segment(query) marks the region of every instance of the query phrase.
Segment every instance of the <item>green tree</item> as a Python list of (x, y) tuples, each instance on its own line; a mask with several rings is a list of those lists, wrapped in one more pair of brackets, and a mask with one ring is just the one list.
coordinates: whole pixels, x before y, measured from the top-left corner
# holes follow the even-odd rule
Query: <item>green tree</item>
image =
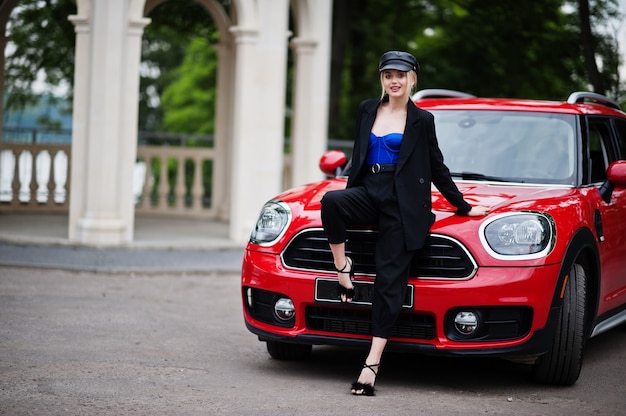
[[(463, 90), (480, 96), (541, 98), (563, 100), (571, 91), (592, 89), (619, 98), (625, 87), (619, 83), (617, 44), (614, 33), (598, 33), (598, 28), (617, 15), (616, 0), (590, 0), (590, 14), (580, 13), (579, 0), (544, 0), (530, 1), (508, 0), (397, 0), (391, 8), (385, 0), (343, 0), (334, 2), (334, 12), (330, 110), (330, 137), (351, 139), (354, 126), (354, 114), (361, 99), (380, 95), (376, 67), (379, 56), (386, 50), (401, 49), (414, 53), (421, 64), (419, 88), (449, 88)], [(588, 43), (581, 42), (585, 18), (589, 23)], [(593, 73), (589, 61), (602, 62), (597, 74)]]
[(164, 115), (162, 126), (164, 130), (172, 132), (189, 133), (202, 133), (206, 134), (214, 132), (214, 118), (216, 103), (216, 85), (217, 57), (214, 49), (207, 39), (198, 37), (192, 39), (188, 46), (185, 57), (181, 65), (172, 71), (173, 81), (167, 86), (162, 95), (161, 105)]
[[(480, 95), (562, 99), (575, 89), (591, 89), (623, 100), (625, 88), (618, 75), (619, 58), (615, 34), (598, 30), (609, 19), (617, 16), (616, 0), (396, 0), (391, 7), (389, 0), (334, 0), (334, 11), (330, 109), (330, 137), (351, 139), (354, 125), (354, 114), (361, 99), (378, 96), (377, 63), (380, 53), (392, 49), (408, 50), (416, 55), (422, 66), (419, 88), (440, 87), (460, 89)], [(181, 118), (196, 119), (203, 111), (211, 121), (215, 98), (214, 63), (212, 56), (198, 56), (198, 39), (214, 42), (215, 25), (202, 6), (193, 0), (171, 0), (162, 3), (150, 13), (151, 23), (144, 29), (139, 114), (139, 130), (177, 129)], [(32, 100), (32, 83), (42, 70), (51, 85), (67, 84), (71, 97), (74, 66), (75, 31), (66, 16), (77, 13), (73, 0), (22, 0), (10, 19), (8, 30), (11, 45), (6, 62), (6, 108), (23, 106)], [(195, 68), (193, 55), (209, 68)], [(198, 129), (211, 131), (212, 125), (197, 123)], [(167, 117), (167, 124), (163, 124), (164, 112), (181, 112)], [(213, 54), (212, 48), (208, 47), (202, 53)], [(221, 0), (227, 11), (229, 0)]]
[[(593, 30), (612, 20), (614, 21), (620, 18), (618, 6), (616, 0), (591, 1), (587, 0), (577, 0), (576, 4), (578, 13), (578, 19), (580, 27), (580, 51), (588, 76), (589, 83), (593, 86), (594, 91), (601, 94), (611, 94), (618, 100), (621, 96), (626, 99), (626, 93), (620, 91), (619, 64), (620, 66), (619, 47), (615, 35), (607, 31)], [(602, 62), (602, 71), (599, 67), (597, 60), (598, 56)]]
[(73, 24), (68, 20), (68, 16), (76, 13), (76, 6), (72, 0), (22, 0), (17, 8), (12, 13), (7, 26), (7, 31), (10, 44), (5, 65), (5, 108), (20, 110), (38, 101), (33, 90), (33, 85), (40, 73), (44, 74), (46, 82), (52, 86), (65, 85), (69, 90), (68, 95), (71, 95), (74, 71), (75, 32)]
[[(215, 40), (216, 29), (212, 20), (202, 6), (192, 0), (178, 0), (165, 2), (154, 9), (149, 15), (151, 22), (144, 30), (142, 53), (142, 71), (140, 81), (139, 130), (156, 131), (163, 129), (164, 110), (161, 104), (162, 95), (169, 85), (185, 76), (189, 72), (181, 72), (178, 68), (184, 60), (191, 42), (195, 39)], [(209, 88), (215, 88), (211, 84)]]
[(547, 0), (528, 2), (521, 2), (517, 0), (450, 0), (432, 16), (433, 25), (416, 39), (419, 53), (426, 57), (422, 68), (421, 87), (438, 87), (460, 89), (480, 96), (541, 98), (562, 99), (572, 91), (584, 88), (584, 84), (571, 74), (581, 75), (583, 71), (582, 62), (579, 58), (578, 33), (571, 24), (573, 17), (562, 12), (562, 0)]
[(358, 104), (362, 99), (374, 97), (380, 94), (380, 87), (378, 83), (378, 59), (384, 51), (396, 49), (416, 52), (410, 41), (424, 24), (423, 18), (426, 5), (423, 0), (409, 0), (395, 1), (392, 8), (387, 0), (335, 0), (333, 4), (333, 35), (330, 108), (329, 115), (330, 137), (342, 139), (351, 139), (354, 125), (354, 118)]

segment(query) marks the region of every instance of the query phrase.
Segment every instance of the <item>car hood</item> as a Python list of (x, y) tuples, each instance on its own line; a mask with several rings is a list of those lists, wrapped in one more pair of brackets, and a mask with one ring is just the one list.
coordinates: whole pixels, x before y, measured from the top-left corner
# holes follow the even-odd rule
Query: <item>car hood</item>
[[(572, 192), (572, 188), (563, 186), (543, 185), (506, 184), (482, 182), (470, 182), (458, 181), (457, 186), (463, 194), (466, 201), (473, 206), (480, 205), (489, 208), (489, 212), (503, 211), (544, 210), (553, 205), (555, 198), (561, 200)], [(439, 216), (448, 213), (455, 214), (456, 208), (450, 205), (446, 199), (433, 186), (432, 197), (433, 211)]]
[[(560, 204), (573, 191), (571, 187), (544, 185), (504, 184), (491, 182), (471, 181), (455, 181), (459, 189), (463, 194), (466, 201), (472, 205), (479, 205), (488, 207), (491, 212), (498, 212), (532, 210), (548, 210), (555, 205), (554, 198), (558, 199)], [(302, 214), (307, 210), (312, 217), (319, 217), (320, 202), (324, 194), (329, 191), (346, 188), (346, 178), (336, 178), (293, 188), (275, 198), (290, 204), (292, 208)], [(449, 204), (446, 200), (433, 185), (432, 192), (432, 208), (438, 220), (455, 214), (456, 208)]]

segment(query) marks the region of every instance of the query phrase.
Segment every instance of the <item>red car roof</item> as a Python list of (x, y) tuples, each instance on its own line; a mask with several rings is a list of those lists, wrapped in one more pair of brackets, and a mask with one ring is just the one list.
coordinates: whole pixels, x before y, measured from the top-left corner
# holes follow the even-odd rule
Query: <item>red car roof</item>
[(587, 102), (570, 104), (566, 102), (524, 99), (498, 98), (422, 98), (414, 101), (418, 107), (429, 110), (451, 110), (458, 109), (512, 111), (524, 111), (569, 114), (593, 114), (614, 115), (620, 117), (626, 117), (626, 113), (601, 104)]

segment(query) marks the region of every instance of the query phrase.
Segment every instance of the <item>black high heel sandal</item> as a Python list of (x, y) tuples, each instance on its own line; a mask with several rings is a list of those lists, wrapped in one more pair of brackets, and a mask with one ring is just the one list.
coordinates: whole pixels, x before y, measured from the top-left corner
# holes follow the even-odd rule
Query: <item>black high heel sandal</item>
[[(355, 291), (354, 286), (351, 288), (347, 288), (342, 285), (337, 281), (337, 295), (342, 303), (348, 303), (353, 300), (355, 295)], [(351, 283), (354, 275), (354, 265), (352, 259), (346, 256), (346, 263), (342, 269), (335, 268), (338, 273), (346, 273), (346, 268), (350, 265), (350, 269), (348, 272)], [(342, 297), (345, 294), (345, 302)], [(350, 301), (347, 300), (350, 299)]]
[[(356, 380), (352, 385), (352, 394), (356, 395), (375, 396), (375, 389), (373, 384), (365, 383), (361, 383)], [(374, 370), (373, 367), (380, 367), (380, 363), (379, 363), (369, 365), (364, 363), (363, 368), (367, 368), (372, 371), (375, 375), (376, 378), (378, 372)]]

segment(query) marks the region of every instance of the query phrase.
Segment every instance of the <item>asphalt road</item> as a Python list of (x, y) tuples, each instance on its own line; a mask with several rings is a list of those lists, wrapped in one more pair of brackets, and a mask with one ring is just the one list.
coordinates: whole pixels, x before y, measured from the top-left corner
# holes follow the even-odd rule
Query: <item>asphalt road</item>
[(519, 415), (626, 415), (626, 325), (590, 340), (581, 377), (573, 387), (538, 386), (528, 380), (526, 369), (493, 359), (447, 359), (389, 353), (384, 357), (377, 384), (376, 397), (352, 397), (348, 391), (364, 357), (364, 351), (316, 346), (308, 362), (283, 362), (270, 359), (263, 344), (245, 329), (241, 311), (238, 274), (230, 272), (174, 272), (158, 273), (61, 270), (48, 268), (0, 266), (0, 415), (388, 415)]

